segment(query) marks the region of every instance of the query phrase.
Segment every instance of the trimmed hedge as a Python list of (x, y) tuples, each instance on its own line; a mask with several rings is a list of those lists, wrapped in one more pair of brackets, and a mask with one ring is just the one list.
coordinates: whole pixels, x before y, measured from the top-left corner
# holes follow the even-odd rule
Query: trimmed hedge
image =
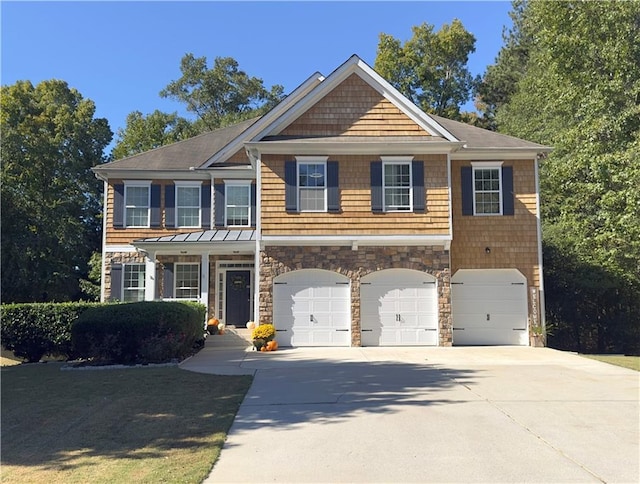
[(72, 340), (74, 353), (80, 357), (100, 362), (129, 364), (142, 363), (160, 363), (182, 358), (192, 353), (194, 349), (203, 344), (206, 307), (200, 303), (178, 302), (139, 302), (135, 303), (105, 305), (89, 309), (82, 314), (72, 327)]
[(81, 314), (88, 309), (100, 305), (97, 303), (79, 302), (81, 303), (31, 303), (9, 304), (0, 306), (2, 322), (0, 329), (0, 335), (3, 347), (14, 352), (16, 356), (23, 358), (30, 362), (37, 362), (45, 355), (49, 354), (67, 357), (73, 357), (71, 342), (71, 327)]

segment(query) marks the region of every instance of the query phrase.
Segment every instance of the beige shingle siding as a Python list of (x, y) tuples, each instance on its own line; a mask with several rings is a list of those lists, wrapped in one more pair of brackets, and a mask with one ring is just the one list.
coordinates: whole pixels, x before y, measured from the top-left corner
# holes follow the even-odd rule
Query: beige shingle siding
[(391, 135), (418, 136), (430, 135), (354, 73), (344, 81), (279, 134), (286, 136), (387, 136)]
[(262, 230), (265, 235), (447, 235), (449, 231), (447, 174), (446, 155), (417, 155), (414, 159), (424, 161), (426, 201), (426, 213), (395, 213), (373, 214), (371, 206), (370, 162), (380, 160), (375, 156), (330, 156), (328, 160), (339, 161), (339, 180), (341, 213), (316, 213), (308, 212), (289, 214), (285, 210), (284, 160), (295, 160), (294, 156), (266, 155), (262, 157)]
[[(538, 248), (534, 160), (519, 160), (513, 161), (505, 160), (503, 166), (513, 166), (515, 205), (514, 216), (462, 216), (460, 167), (470, 165), (469, 161), (452, 161), (452, 189), (453, 239), (451, 247), (451, 274), (461, 269), (518, 268), (527, 278), (529, 286), (540, 287), (540, 275), (538, 259)], [(491, 253), (486, 255), (485, 248), (491, 248)]]

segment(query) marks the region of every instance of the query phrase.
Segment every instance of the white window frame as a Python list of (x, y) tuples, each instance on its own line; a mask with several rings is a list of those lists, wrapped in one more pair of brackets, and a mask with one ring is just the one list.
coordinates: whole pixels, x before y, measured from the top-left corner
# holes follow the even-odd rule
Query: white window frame
[[(384, 212), (391, 212), (408, 213), (413, 212), (413, 176), (412, 165), (413, 157), (403, 157), (381, 157), (382, 163), (382, 188), (383, 208)], [(408, 194), (409, 202), (408, 206), (400, 208), (396, 206), (387, 206), (386, 195), (387, 189), (399, 188), (403, 188), (405, 187), (387, 186), (386, 183), (385, 171), (386, 167), (391, 165), (406, 165), (409, 169), (409, 179)]]
[[(499, 216), (503, 215), (503, 196), (502, 191), (503, 191), (502, 168), (503, 162), (491, 161), (493, 162), (472, 162), (472, 180), (473, 214), (475, 216)], [(499, 213), (478, 213), (477, 209), (476, 192), (476, 180), (475, 176), (476, 172), (482, 170), (497, 170), (498, 174), (499, 187), (497, 191), (499, 195), (499, 201), (498, 203)], [(479, 193), (495, 193), (495, 191), (485, 191), (483, 190)]]
[[(251, 227), (252, 211), (251, 188), (251, 182), (243, 180), (224, 180), (225, 198), (224, 197), (225, 203), (225, 213), (224, 220), (225, 226), (230, 227)], [(248, 197), (247, 216), (247, 225), (233, 225), (229, 224), (228, 216), (229, 200), (227, 189), (229, 187), (242, 187), (246, 188)], [(232, 207), (239, 207), (243, 208), (245, 206), (234, 206)]]
[[(328, 155), (327, 157), (307, 156), (296, 156), (296, 181), (297, 199), (298, 211), (305, 213), (326, 213), (328, 210), (328, 189), (327, 184), (328, 180), (327, 165)], [(324, 170), (324, 187), (302, 187), (300, 184), (300, 169), (301, 165), (322, 165)], [(324, 207), (321, 209), (315, 210), (301, 209), (301, 190), (303, 189), (307, 190), (322, 191), (323, 193), (323, 201)]]
[[(131, 180), (124, 180), (124, 227), (131, 228), (149, 228), (150, 226), (151, 193), (151, 181)], [(147, 212), (147, 221), (146, 225), (128, 225), (128, 210), (136, 208), (140, 209), (145, 207), (128, 206), (127, 201), (127, 197), (129, 188), (147, 188), (147, 202), (146, 206)]]
[[(173, 291), (174, 299), (181, 300), (200, 301), (201, 273), (201, 268), (199, 263), (188, 262), (190, 263), (174, 263), (174, 278), (173, 285), (174, 283)], [(187, 298), (178, 296), (178, 289), (188, 289), (192, 290), (195, 287), (184, 287), (180, 288), (177, 286), (178, 282), (178, 267), (182, 266), (197, 266), (198, 270), (197, 283), (195, 294), (196, 296)]]
[[(146, 265), (143, 261), (143, 263), (129, 263), (123, 264), (122, 275), (122, 287), (121, 293), (123, 302), (139, 302), (145, 300), (146, 282)], [(135, 266), (137, 266), (138, 270), (142, 272), (142, 279), (143, 285), (135, 288), (127, 287), (127, 269), (131, 270)], [(141, 297), (134, 299), (130, 299), (130, 300), (125, 297), (125, 294), (135, 292), (139, 292), (142, 291)], [(140, 276), (137, 278), (140, 279)]]
[[(175, 227), (180, 228), (200, 228), (202, 225), (202, 181), (174, 181), (175, 189)], [(179, 222), (180, 218), (179, 216), (180, 208), (188, 208), (192, 209), (197, 207), (193, 206), (181, 206), (177, 203), (179, 198), (178, 193), (181, 188), (198, 188), (198, 223), (195, 225), (180, 225)]]

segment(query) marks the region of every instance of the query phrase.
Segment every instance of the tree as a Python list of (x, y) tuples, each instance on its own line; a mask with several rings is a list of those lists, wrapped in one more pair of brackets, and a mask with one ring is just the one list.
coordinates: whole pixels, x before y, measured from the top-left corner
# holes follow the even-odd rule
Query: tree
[(140, 111), (134, 111), (127, 116), (125, 129), (118, 129), (118, 140), (112, 152), (112, 159), (119, 159), (156, 148), (168, 144), (183, 140), (198, 134), (196, 129), (190, 121), (177, 115), (177, 113), (169, 114), (156, 110), (145, 117)]
[(182, 74), (180, 78), (169, 83), (160, 93), (160, 97), (173, 99), (184, 103), (188, 111), (194, 113), (197, 117), (196, 125), (199, 132), (211, 130), (226, 126), (263, 114), (283, 99), (283, 87), (275, 84), (269, 92), (264, 86), (262, 79), (248, 76), (244, 71), (240, 70), (237, 61), (230, 57), (215, 57), (213, 68), (208, 69), (206, 57), (196, 57), (189, 53), (182, 58), (180, 67)]
[[(594, 283), (605, 281), (605, 277), (588, 278), (574, 267), (596, 267), (607, 274), (607, 284), (612, 286), (605, 297), (598, 296), (598, 311), (593, 313), (598, 351), (609, 350), (602, 335), (612, 332), (613, 320), (625, 325), (637, 325), (640, 318), (640, 209), (640, 81), (640, 2), (565, 2), (537, 1), (528, 3), (519, 14), (520, 26), (528, 45), (528, 58), (521, 77), (504, 103), (496, 108), (496, 119), (499, 131), (554, 146), (554, 151), (541, 165), (542, 220), (545, 245), (555, 254), (569, 254), (577, 263), (568, 265), (580, 290), (557, 287), (565, 293), (565, 300), (593, 292)], [(571, 330), (572, 319), (566, 314), (560, 324)], [(548, 272), (557, 274), (564, 268), (547, 265)], [(558, 264), (563, 258), (551, 257), (548, 264)], [(629, 311), (632, 317), (622, 317), (620, 313)], [(632, 336), (617, 328), (615, 332)], [(547, 292), (557, 289), (548, 285)]]
[(381, 33), (374, 68), (380, 75), (386, 79), (404, 95), (426, 112), (457, 120), (463, 119), (459, 108), (470, 99), (478, 80), (472, 76), (467, 66), (469, 54), (475, 52), (475, 37), (467, 31), (459, 20), (455, 19), (450, 25), (444, 24), (439, 31), (434, 32), (434, 26), (426, 23), (412, 27), (413, 35), (404, 45), (392, 36)]
[(79, 297), (79, 279), (87, 274), (87, 263), (92, 252), (99, 249), (101, 242), (101, 185), (89, 168), (104, 161), (103, 151), (113, 136), (106, 119), (94, 119), (95, 105), (61, 80), (48, 80), (34, 86), (28, 81), (20, 81), (13, 85), (1, 87), (1, 114), (2, 143), (0, 151), (2, 160), (2, 230), (1, 277), (3, 302), (30, 302), (71, 300)]

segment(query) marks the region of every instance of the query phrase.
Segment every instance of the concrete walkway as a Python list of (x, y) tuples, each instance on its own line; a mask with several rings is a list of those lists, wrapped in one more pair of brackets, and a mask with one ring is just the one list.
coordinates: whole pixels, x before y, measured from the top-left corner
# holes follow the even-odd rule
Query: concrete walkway
[(253, 374), (256, 378), (237, 415), (222, 452), (206, 483), (249, 482), (390, 482), (509, 482), (561, 483), (578, 482), (636, 483), (640, 481), (639, 373), (567, 353), (544, 348), (512, 347), (422, 348), (328, 348), (286, 349), (271, 353), (251, 352), (246, 344), (224, 346), (221, 339), (208, 339), (206, 348), (180, 366), (187, 370), (224, 374)]

